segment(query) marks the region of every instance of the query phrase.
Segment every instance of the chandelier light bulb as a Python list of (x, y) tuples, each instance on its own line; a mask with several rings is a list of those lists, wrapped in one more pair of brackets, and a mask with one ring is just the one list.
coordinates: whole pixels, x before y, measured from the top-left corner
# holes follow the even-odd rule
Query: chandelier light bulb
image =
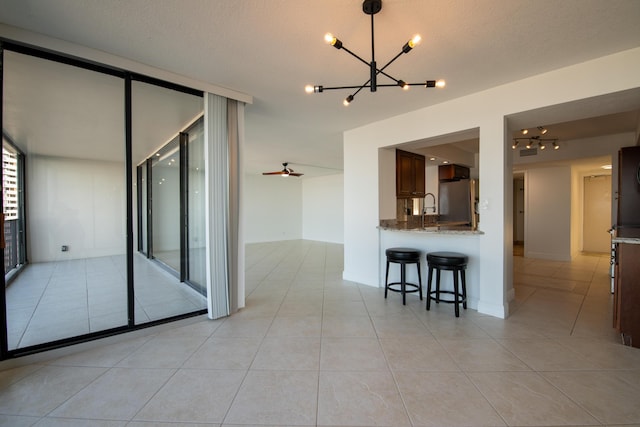
[(305, 92), (308, 93), (314, 93), (314, 86), (312, 85), (306, 85), (305, 88)]
[(337, 39), (330, 33), (326, 33), (324, 37), (325, 42), (329, 44), (333, 45)]
[(418, 44), (419, 44), (421, 40), (421, 36), (418, 34), (416, 34), (408, 43), (411, 48), (413, 48)]
[(349, 106), (349, 105), (353, 100), (354, 99), (353, 95), (349, 95), (343, 102), (344, 107), (345, 106)]
[(447, 85), (446, 84), (445, 80), (439, 79), (441, 80), (436, 81), (436, 87), (439, 88), (443, 88)]

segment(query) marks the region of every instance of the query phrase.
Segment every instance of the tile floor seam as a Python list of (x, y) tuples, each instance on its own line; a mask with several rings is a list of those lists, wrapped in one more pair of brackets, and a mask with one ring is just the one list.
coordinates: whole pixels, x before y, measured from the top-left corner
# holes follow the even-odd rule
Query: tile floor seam
[[(132, 415), (130, 419), (126, 420), (127, 423), (133, 422), (138, 415), (160, 392), (160, 391), (164, 389), (171, 380), (173, 378), (178, 374), (180, 368), (175, 368), (173, 373), (167, 377), (167, 378), (156, 390), (147, 400), (144, 404), (141, 404), (137, 411)], [(138, 368), (124, 368), (127, 369), (140, 369)], [(140, 421), (146, 421), (145, 419)], [(165, 369), (164, 367), (160, 369)]]
[(46, 418), (59, 408), (65, 404), (91, 385), (100, 378), (104, 377), (112, 368), (106, 368), (100, 375), (96, 376), (93, 380), (89, 382), (79, 389), (74, 393), (66, 398), (63, 402), (59, 403), (55, 408), (53, 408), (42, 417)]
[(535, 371), (536, 375), (564, 396), (570, 401), (586, 413), (603, 426), (607, 424), (602, 421), (586, 407), (585, 407), (578, 401), (571, 396), (553, 383), (542, 374), (543, 371)]

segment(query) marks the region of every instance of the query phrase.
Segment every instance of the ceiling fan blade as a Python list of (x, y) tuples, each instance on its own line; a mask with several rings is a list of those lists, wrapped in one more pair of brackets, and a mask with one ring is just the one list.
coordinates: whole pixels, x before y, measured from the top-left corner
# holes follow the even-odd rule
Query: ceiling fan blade
[(294, 170), (288, 167), (288, 162), (284, 162), (283, 164), (282, 162), (283, 168), (283, 170), (275, 172), (264, 172), (261, 174), (266, 175), (274, 175), (289, 176), (293, 176), (298, 177), (304, 175), (303, 173), (295, 173)]

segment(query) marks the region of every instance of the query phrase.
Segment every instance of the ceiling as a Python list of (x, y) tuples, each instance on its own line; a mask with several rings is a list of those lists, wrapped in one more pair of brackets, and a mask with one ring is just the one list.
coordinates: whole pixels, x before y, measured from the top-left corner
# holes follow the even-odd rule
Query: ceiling
[[(251, 173), (277, 169), (287, 160), (293, 168), (310, 176), (333, 173), (342, 169), (342, 132), (362, 125), (548, 71), (640, 46), (640, 2), (636, 0), (470, 0), (384, 0), (382, 11), (375, 16), (376, 58), (379, 64), (389, 61), (416, 32), (422, 35), (422, 43), (392, 64), (387, 71), (396, 78), (412, 82), (443, 78), (448, 82), (445, 90), (413, 87), (407, 92), (394, 88), (381, 88), (375, 93), (362, 91), (348, 108), (341, 104), (350, 91), (330, 91), (311, 95), (304, 93), (305, 84), (322, 84), (326, 86), (359, 85), (369, 79), (366, 65), (324, 43), (324, 33), (333, 32), (348, 48), (368, 61), (370, 57), (370, 17), (362, 12), (361, 0), (332, 0), (314, 1), (292, 0), (55, 0), (0, 0), (0, 22), (130, 59), (253, 96), (253, 104), (246, 107), (246, 170)], [(581, 113), (565, 105), (552, 111), (524, 113), (512, 118), (514, 126), (556, 125), (564, 138), (587, 137), (601, 132), (616, 133), (636, 130), (640, 105), (619, 104), (614, 99), (602, 111), (597, 105)], [(596, 124), (594, 117), (630, 111), (624, 108), (633, 108), (635, 112)], [(590, 119), (574, 126), (576, 119)]]

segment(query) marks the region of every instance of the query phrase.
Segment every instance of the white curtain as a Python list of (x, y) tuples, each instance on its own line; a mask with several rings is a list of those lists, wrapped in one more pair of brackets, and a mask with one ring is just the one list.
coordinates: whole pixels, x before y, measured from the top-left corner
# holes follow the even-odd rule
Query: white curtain
[(241, 161), (244, 120), (244, 107), (242, 103), (209, 93), (205, 97), (205, 151), (206, 165), (205, 169), (206, 207), (206, 237), (208, 318), (215, 319), (229, 315), (244, 305), (244, 249), (241, 238), (240, 196), (241, 180)]

